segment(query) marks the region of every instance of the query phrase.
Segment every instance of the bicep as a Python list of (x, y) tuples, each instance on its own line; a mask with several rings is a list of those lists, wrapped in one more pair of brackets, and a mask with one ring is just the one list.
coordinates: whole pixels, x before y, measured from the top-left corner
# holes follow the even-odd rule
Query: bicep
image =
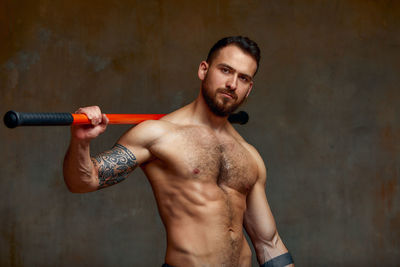
[(112, 149), (99, 154), (96, 156), (91, 158), (97, 174), (98, 180), (98, 190), (118, 183), (126, 179), (130, 172), (134, 170), (137, 166), (137, 161), (135, 156), (129, 149), (122, 145), (117, 143)]

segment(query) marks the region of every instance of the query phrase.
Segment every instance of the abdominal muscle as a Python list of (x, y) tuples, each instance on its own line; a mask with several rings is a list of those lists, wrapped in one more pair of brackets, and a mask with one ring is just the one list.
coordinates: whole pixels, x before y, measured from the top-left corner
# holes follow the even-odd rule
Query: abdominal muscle
[(250, 266), (251, 252), (243, 233), (243, 216), (246, 206), (246, 197), (237, 191), (225, 186), (218, 185), (213, 181), (186, 179), (175, 177), (166, 177), (164, 172), (154, 177), (152, 171), (144, 169), (150, 180), (157, 202), (160, 214), (167, 231), (167, 250), (165, 260), (168, 264), (176, 267), (183, 266)]

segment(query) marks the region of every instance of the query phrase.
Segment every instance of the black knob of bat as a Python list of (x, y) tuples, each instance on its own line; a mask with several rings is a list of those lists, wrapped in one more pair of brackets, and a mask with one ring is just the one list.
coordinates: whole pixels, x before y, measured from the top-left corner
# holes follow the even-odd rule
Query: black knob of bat
[(247, 123), (249, 119), (249, 115), (244, 111), (239, 111), (238, 113), (234, 113), (229, 116), (228, 118), (229, 122), (234, 123), (242, 124), (246, 124)]
[(8, 128), (14, 128), (18, 126), (19, 124), (19, 120), (18, 113), (12, 110), (10, 110), (5, 114), (3, 119), (5, 124)]

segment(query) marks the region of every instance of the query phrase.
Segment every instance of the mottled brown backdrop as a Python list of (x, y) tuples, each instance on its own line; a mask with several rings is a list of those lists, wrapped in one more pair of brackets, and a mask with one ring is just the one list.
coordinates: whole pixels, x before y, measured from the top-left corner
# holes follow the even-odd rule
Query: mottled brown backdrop
[[(162, 1), (36, 0), (0, 0), (0, 111), (2, 116), (9, 109), (34, 112), (59, 111), (74, 112), (79, 106), (98, 105), (107, 113), (166, 113), (188, 103), (196, 96), (199, 84), (195, 71), (215, 40), (228, 35), (246, 35), (257, 41), (262, 49), (262, 61), (253, 92), (244, 107), (250, 114), (250, 123), (236, 127), (249, 142), (258, 148), (268, 167), (267, 194), (283, 240), (292, 253), (298, 266), (400, 266), (400, 1), (344, 0), (308, 1), (304, 0), (248, 1)], [(62, 160), (69, 141), (69, 127), (39, 127), (8, 129), (0, 124), (0, 266), (161, 266), (166, 245), (165, 234), (148, 181), (139, 169), (123, 184), (98, 192), (81, 195), (68, 192), (62, 179)], [(93, 143), (93, 153), (108, 149), (128, 127), (124, 126), (110, 126), (107, 132)]]

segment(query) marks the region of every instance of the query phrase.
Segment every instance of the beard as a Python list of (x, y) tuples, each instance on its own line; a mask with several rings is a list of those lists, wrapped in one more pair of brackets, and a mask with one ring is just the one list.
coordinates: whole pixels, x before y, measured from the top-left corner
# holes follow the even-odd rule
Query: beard
[[(211, 112), (215, 115), (219, 117), (227, 117), (237, 109), (244, 101), (245, 97), (241, 100), (237, 102), (238, 97), (234, 91), (226, 88), (218, 88), (213, 94), (213, 90), (209, 86), (207, 82), (207, 75), (203, 81), (202, 80), (201, 87), (201, 92), (204, 99)], [(233, 99), (227, 98), (223, 98), (222, 101), (218, 101), (217, 96), (220, 93), (225, 93), (231, 95)]]

